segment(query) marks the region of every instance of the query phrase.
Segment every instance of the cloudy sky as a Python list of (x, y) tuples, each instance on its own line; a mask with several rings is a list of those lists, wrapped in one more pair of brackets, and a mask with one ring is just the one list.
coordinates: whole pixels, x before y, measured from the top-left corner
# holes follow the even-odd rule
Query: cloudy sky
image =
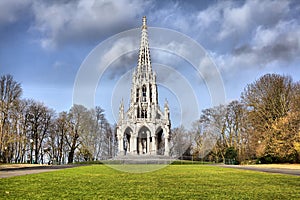
[[(156, 27), (149, 34), (152, 61), (158, 75), (160, 100), (162, 105), (165, 98), (169, 100), (171, 111), (171, 116), (176, 125), (180, 123), (181, 118), (189, 114), (184, 105), (195, 101), (190, 99), (189, 95), (194, 95), (200, 110), (212, 106), (212, 98), (216, 99), (209, 88), (217, 88), (211, 85), (221, 79), (226, 102), (239, 98), (244, 87), (266, 73), (277, 73), (291, 76), (294, 81), (300, 81), (300, 4), (297, 0), (293, 1), (272, 1), (268, 0), (260, 1), (167, 1), (151, 0), (147, 1), (129, 0), (108, 1), (104, 0), (58, 0), (54, 1), (24, 0), (0, 0), (0, 74), (12, 74), (15, 80), (22, 84), (24, 98), (31, 98), (41, 101), (58, 112), (69, 110), (72, 105), (74, 98), (73, 91), (82, 68), (91, 63), (92, 55), (99, 52), (99, 61), (96, 66), (102, 67), (101, 63), (108, 59), (104, 73), (95, 78), (98, 82), (94, 89), (95, 104), (103, 107), (110, 122), (114, 123), (113, 111), (118, 107), (118, 103), (122, 95), (129, 95), (131, 70), (136, 66), (139, 37), (139, 32), (133, 31), (131, 37), (136, 35), (135, 40), (124, 35), (124, 31), (133, 30), (140, 27), (142, 16), (147, 16), (148, 27)], [(205, 65), (206, 61), (200, 54), (204, 53), (196, 50), (189, 45), (183, 46), (191, 41), (197, 43), (215, 66)], [(199, 55), (201, 59), (201, 72), (198, 77), (194, 64), (186, 57)], [(168, 30), (178, 36), (168, 37)], [(89, 82), (91, 78), (87, 75), (84, 81)], [(161, 32), (155, 32), (158, 28), (163, 28)], [(125, 103), (128, 102), (128, 97), (124, 97)], [(186, 37), (181, 42), (180, 36)], [(161, 40), (166, 41), (163, 45)], [(170, 74), (171, 78), (165, 75)], [(183, 98), (180, 93), (184, 93)]]

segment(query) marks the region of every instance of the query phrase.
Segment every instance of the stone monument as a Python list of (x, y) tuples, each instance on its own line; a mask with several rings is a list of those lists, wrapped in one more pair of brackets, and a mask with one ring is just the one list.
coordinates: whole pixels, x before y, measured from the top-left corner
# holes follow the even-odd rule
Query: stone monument
[(158, 101), (158, 93), (156, 81), (156, 75), (152, 68), (150, 56), (150, 52), (148, 40), (147, 23), (145, 15), (143, 18), (143, 23), (141, 29), (141, 37), (137, 67), (135, 69), (132, 76), (132, 84), (130, 96), (130, 103), (129, 108), (125, 113), (124, 108), (124, 104), (123, 99), (120, 105), (119, 112), (119, 119), (117, 125), (118, 155), (160, 155), (169, 156), (169, 150), (170, 128), (171, 124), (170, 120), (168, 103), (166, 100), (163, 111), (161, 110)]

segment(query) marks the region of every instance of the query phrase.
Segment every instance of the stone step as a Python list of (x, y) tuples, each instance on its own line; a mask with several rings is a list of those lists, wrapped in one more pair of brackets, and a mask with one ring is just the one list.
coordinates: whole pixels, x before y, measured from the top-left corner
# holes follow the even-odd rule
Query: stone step
[(120, 156), (120, 155), (108, 160), (103, 161), (104, 164), (171, 164), (175, 159), (171, 157), (167, 156), (159, 155), (124, 155)]
[(119, 159), (125, 159), (123, 160), (130, 159), (135, 159), (139, 160), (152, 159), (172, 159), (171, 157), (162, 155), (147, 155), (141, 154), (143, 155), (119, 155), (113, 158), (114, 160)]

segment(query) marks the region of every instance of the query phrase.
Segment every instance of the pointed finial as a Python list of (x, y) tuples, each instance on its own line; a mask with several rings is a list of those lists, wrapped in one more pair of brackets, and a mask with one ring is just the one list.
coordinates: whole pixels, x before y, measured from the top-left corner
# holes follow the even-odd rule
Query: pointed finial
[(164, 105), (165, 109), (169, 109), (168, 102), (166, 98), (165, 99), (165, 104)]
[(166, 120), (169, 120), (169, 108), (167, 99), (165, 99), (164, 112), (164, 116)]
[(124, 119), (124, 108), (123, 97), (120, 104), (119, 113), (119, 118), (120, 120)]
[(142, 28), (147, 28), (147, 21), (146, 16), (143, 16), (143, 24)]

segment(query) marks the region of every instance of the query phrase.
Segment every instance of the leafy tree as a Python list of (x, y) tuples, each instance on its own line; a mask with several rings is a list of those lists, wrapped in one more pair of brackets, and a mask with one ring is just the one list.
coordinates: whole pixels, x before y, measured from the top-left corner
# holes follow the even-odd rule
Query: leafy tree
[[(293, 152), (287, 150), (293, 146), (292, 143), (295, 133), (292, 127), (293, 121), (296, 126), (300, 124), (296, 121), (292, 120), (294, 117), (292, 106), (293, 104), (294, 95), (293, 91), (294, 85), (291, 78), (287, 76), (283, 76), (275, 74), (266, 74), (253, 83), (248, 85), (242, 95), (242, 101), (247, 108), (247, 116), (249, 120), (249, 123), (252, 129), (251, 134), (251, 147), (256, 149), (256, 156), (261, 157), (267, 157), (276, 162), (286, 160), (284, 159), (294, 154), (294, 149)], [(283, 152), (285, 153), (278, 153)]]
[(237, 161), (237, 156), (238, 156), (237, 152), (234, 147), (230, 147), (226, 149), (225, 156), (224, 155), (225, 159), (225, 164), (235, 164), (239, 163)]

